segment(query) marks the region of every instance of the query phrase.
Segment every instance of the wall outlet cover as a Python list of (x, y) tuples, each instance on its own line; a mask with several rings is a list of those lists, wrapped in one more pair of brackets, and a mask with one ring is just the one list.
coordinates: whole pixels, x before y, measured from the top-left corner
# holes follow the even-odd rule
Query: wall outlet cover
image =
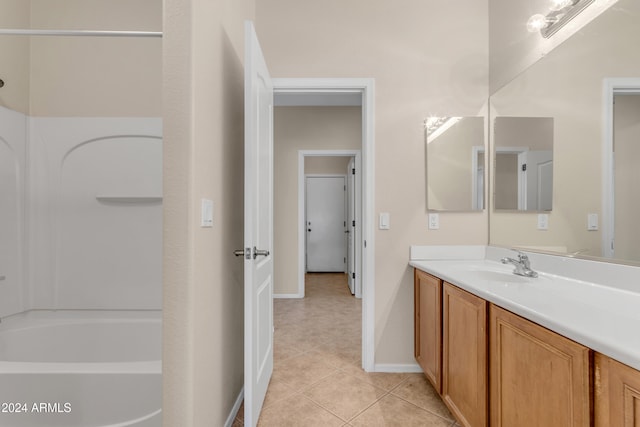
[(437, 213), (430, 213), (428, 216), (428, 228), (431, 230), (435, 230), (439, 229), (439, 214)]
[(548, 230), (548, 226), (549, 218), (548, 214), (538, 214), (537, 222), (537, 226), (538, 230)]

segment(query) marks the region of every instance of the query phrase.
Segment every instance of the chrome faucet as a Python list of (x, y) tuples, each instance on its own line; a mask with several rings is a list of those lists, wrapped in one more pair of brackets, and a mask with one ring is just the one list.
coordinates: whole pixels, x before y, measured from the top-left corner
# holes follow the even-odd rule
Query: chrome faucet
[(517, 251), (518, 256), (517, 260), (509, 257), (505, 257), (500, 260), (504, 264), (512, 263), (515, 267), (513, 273), (517, 275), (534, 278), (538, 277), (538, 273), (534, 271), (530, 268), (530, 261), (527, 255), (521, 252)]

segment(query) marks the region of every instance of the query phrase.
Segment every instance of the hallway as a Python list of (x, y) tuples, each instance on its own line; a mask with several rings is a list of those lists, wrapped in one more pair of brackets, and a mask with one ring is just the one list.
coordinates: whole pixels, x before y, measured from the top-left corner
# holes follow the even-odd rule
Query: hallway
[[(318, 273), (306, 275), (306, 297), (302, 299), (274, 299), (274, 370), (259, 422), (262, 427), (305, 426), (404, 426), (445, 427), (456, 426), (453, 418), (423, 374), (367, 373), (361, 369), (361, 300), (353, 298), (348, 289), (346, 275), (342, 273)], [(233, 427), (242, 427), (243, 407)]]

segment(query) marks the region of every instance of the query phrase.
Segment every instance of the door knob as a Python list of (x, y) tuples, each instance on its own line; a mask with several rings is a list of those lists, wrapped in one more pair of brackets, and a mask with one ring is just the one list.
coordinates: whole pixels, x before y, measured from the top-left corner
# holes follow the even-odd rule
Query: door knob
[(269, 256), (270, 252), (267, 250), (262, 250), (256, 249), (258, 248), (254, 246), (253, 251), (253, 257), (255, 260), (257, 256)]
[(234, 255), (237, 256), (245, 256), (245, 259), (251, 259), (251, 249), (249, 248), (245, 248), (247, 249), (236, 250), (234, 251)]

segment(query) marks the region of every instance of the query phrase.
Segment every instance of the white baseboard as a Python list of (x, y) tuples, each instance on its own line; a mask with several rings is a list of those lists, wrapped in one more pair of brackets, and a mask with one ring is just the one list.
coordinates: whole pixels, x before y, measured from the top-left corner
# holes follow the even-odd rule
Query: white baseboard
[(276, 299), (299, 299), (304, 298), (304, 295), (298, 294), (273, 294), (273, 298)]
[(224, 425), (226, 427), (232, 427), (233, 424), (242, 403), (244, 399), (244, 387), (243, 387), (240, 392), (238, 396)]
[(423, 371), (421, 367), (416, 363), (414, 364), (374, 364), (374, 372), (395, 373), (422, 373)]

